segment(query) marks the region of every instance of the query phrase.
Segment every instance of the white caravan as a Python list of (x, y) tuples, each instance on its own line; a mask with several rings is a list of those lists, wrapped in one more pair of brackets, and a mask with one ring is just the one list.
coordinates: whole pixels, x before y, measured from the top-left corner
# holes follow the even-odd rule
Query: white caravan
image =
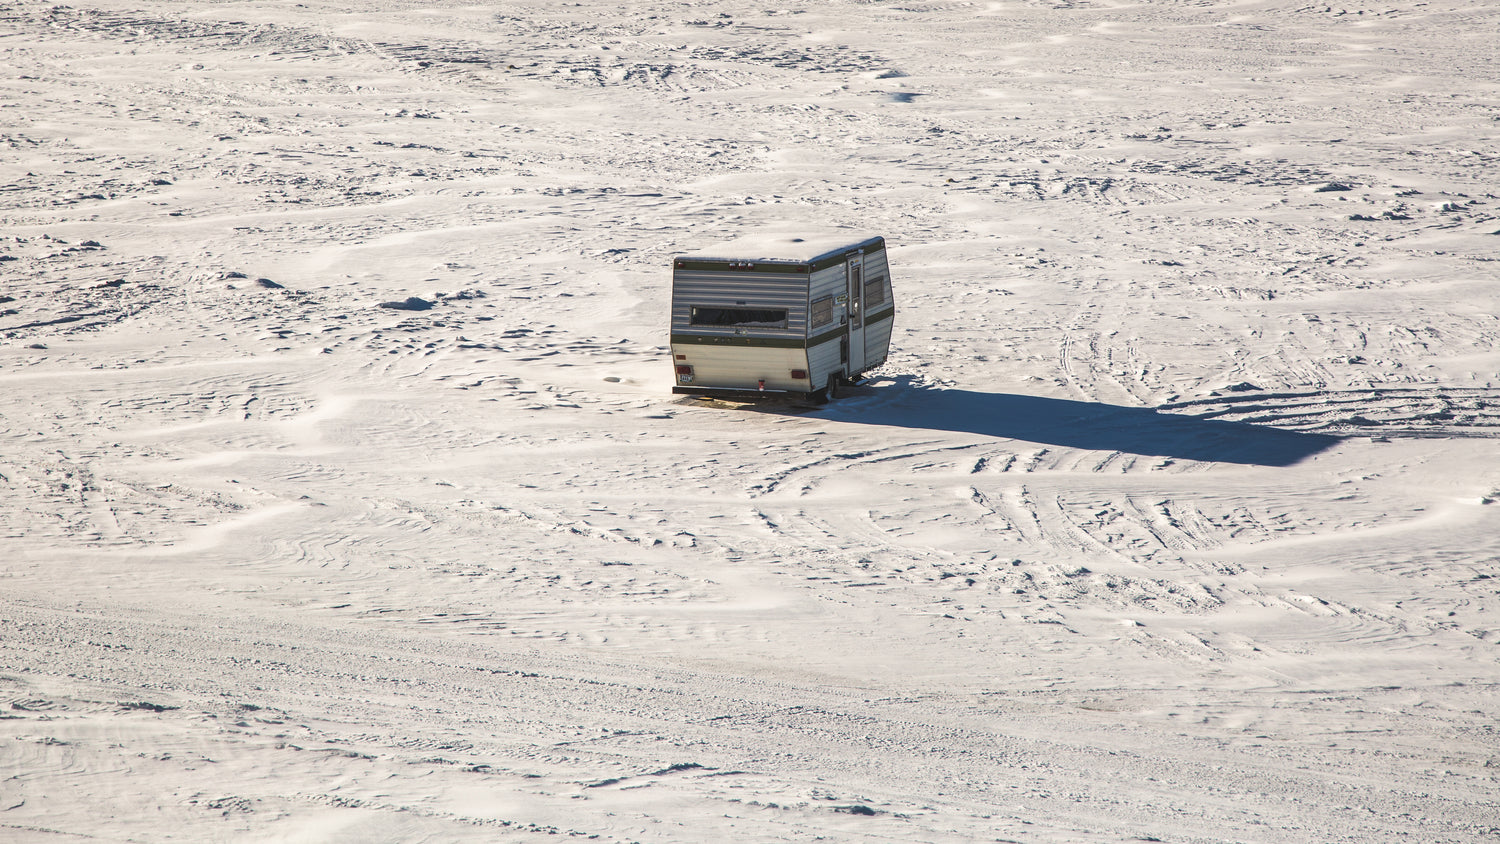
[(670, 345), (676, 377), (674, 392), (727, 397), (796, 396), (820, 402), (837, 396), (839, 389), (887, 360), (895, 311), (884, 238), (874, 237), (854, 242), (791, 238), (748, 246), (732, 244), (718, 255), (682, 255), (674, 258)]

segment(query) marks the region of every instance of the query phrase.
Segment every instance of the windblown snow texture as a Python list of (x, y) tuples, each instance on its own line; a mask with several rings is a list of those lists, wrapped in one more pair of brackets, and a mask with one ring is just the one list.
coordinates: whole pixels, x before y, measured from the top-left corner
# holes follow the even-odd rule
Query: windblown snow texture
[[(1497, 10), (1468, 0), (1162, 0), (663, 2), (10, 2), (0, 10), (0, 570), (0, 840), (594, 841), (1477, 842), (1497, 835), (1500, 606), (1500, 294), (1497, 290)], [(674, 398), (666, 331), (671, 257), (738, 237), (886, 236), (898, 307), (891, 359), (872, 381), (822, 409)]]

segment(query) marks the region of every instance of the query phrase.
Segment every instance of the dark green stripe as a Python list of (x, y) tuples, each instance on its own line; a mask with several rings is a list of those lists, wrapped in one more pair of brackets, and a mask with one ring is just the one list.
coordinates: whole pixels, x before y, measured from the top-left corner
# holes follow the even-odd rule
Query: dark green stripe
[(715, 336), (672, 334), (669, 341), (673, 344), (749, 347), (796, 348), (806, 348), (808, 341), (804, 338), (769, 338), (738, 336)]
[[(844, 263), (851, 257), (858, 254), (859, 250), (852, 249), (814, 262), (811, 266), (811, 271), (815, 272)], [(864, 247), (864, 254), (866, 257), (885, 250), (884, 240), (879, 240), (874, 244)]]
[[(762, 337), (673, 334), (669, 338), (672, 344), (791, 348), (810, 348), (845, 336), (847, 325), (836, 325), (831, 328), (809, 338), (766, 338)], [(866, 318), (865, 327), (885, 319), (892, 319), (895, 313), (895, 307), (889, 307)]]
[[(738, 336), (721, 336), (674, 334), (670, 335), (670, 343), (682, 345), (697, 345), (786, 348), (809, 348), (838, 339), (846, 334), (847, 326), (839, 325), (832, 330), (821, 333), (810, 338), (773, 338)], [(865, 325), (867, 329), (871, 324), (894, 317), (895, 310), (892, 308), (867, 319)]]
[(807, 344), (810, 347), (844, 336), (846, 332), (846, 326), (842, 325), (835, 325), (831, 330), (827, 330), (808, 339)]

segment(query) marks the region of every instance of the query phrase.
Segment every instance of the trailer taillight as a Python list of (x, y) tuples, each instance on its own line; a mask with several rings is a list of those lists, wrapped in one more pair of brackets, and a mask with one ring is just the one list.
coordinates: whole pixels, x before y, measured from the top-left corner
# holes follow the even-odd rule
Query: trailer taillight
[(790, 377), (794, 380), (805, 380), (807, 377), (807, 371), (802, 369), (794, 369), (790, 371)]
[(693, 368), (691, 365), (683, 364), (677, 364), (675, 367), (676, 374), (680, 376), (691, 376), (693, 372)]

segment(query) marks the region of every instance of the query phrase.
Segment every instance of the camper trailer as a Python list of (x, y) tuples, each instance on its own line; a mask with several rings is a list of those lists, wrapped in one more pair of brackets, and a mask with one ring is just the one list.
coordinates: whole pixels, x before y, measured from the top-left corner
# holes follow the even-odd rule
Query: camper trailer
[(793, 238), (749, 244), (732, 244), (712, 255), (687, 255), (674, 258), (670, 346), (675, 372), (674, 392), (734, 398), (789, 396), (824, 402), (887, 358), (895, 312), (884, 238), (874, 237), (854, 242)]

